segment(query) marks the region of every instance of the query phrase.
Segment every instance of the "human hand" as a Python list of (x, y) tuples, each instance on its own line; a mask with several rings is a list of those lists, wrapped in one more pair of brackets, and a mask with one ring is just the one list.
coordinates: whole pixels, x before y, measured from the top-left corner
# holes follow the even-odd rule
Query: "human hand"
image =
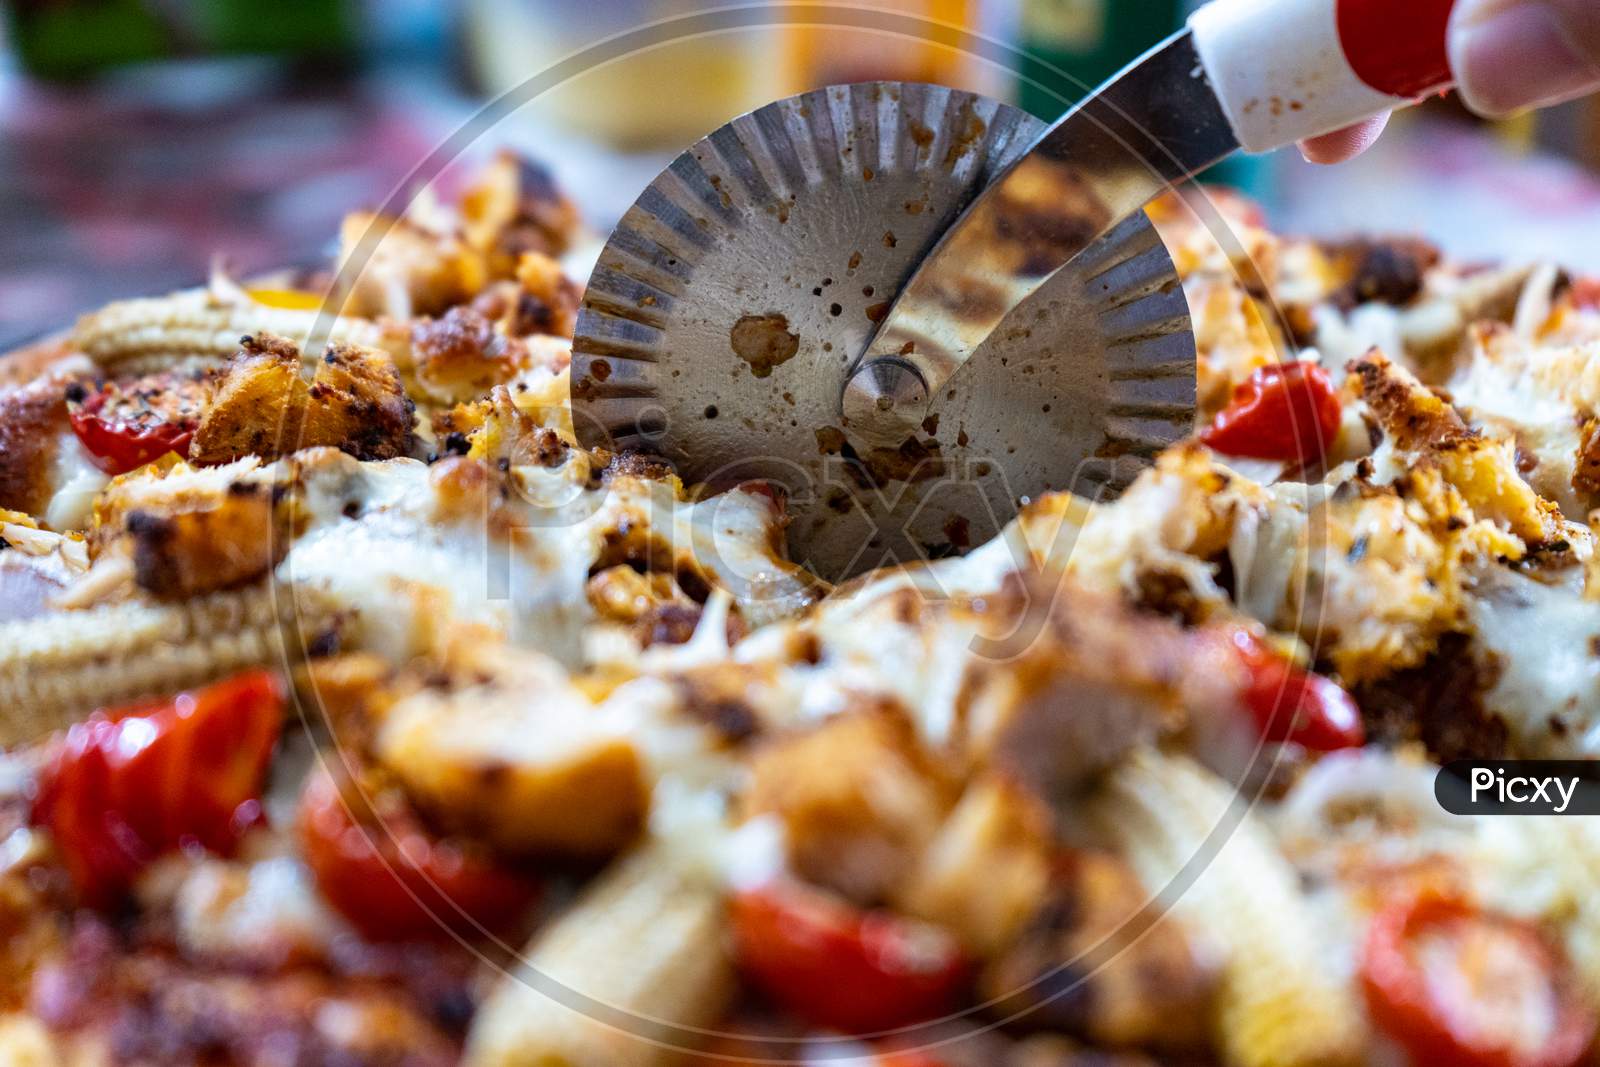
[[(1498, 117), (1525, 109), (1554, 105), (1600, 90), (1600, 4), (1592, 0), (1460, 0), (1451, 16), (1448, 39), (1449, 58), (1458, 83), (1457, 89), (1467, 106), (1486, 117)], [(1387, 115), (1301, 143), (1302, 154), (1313, 163), (1336, 163), (1349, 159), (1369, 148), (1383, 130)]]

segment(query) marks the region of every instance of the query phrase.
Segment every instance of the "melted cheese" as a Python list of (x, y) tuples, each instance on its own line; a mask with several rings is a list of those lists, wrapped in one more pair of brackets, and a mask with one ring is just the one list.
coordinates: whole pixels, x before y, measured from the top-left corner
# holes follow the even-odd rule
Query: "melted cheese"
[(1361, 358), (1374, 348), (1392, 354), (1405, 353), (1402, 311), (1388, 305), (1371, 304), (1359, 306), (1347, 315), (1329, 306), (1318, 307), (1314, 313), (1316, 329), (1316, 345), (1321, 365), (1335, 376), (1343, 374), (1348, 363)]
[(206, 859), (192, 865), (177, 890), (173, 906), (178, 941), (185, 951), (199, 958), (250, 963), (280, 959), (287, 955), (322, 956), (334, 938), (349, 931), (344, 922), (322, 901), (309, 868), (291, 855), (274, 855), (246, 863)]
[(442, 507), (429, 468), (411, 459), (363, 464), (328, 454), (300, 475), (310, 522), (278, 568), (277, 577), (295, 587), (314, 589), (357, 613), (363, 642), (398, 662), (441, 646), (447, 624), (477, 623), (523, 647), (536, 648), (572, 668), (584, 661), (584, 633), (596, 620), (585, 586), (611, 535), (624, 531), (652, 531), (680, 561), (696, 566), (733, 597), (747, 617), (758, 622), (792, 613), (811, 599), (810, 585), (776, 555), (779, 516), (769, 497), (737, 490), (694, 503), (680, 500), (670, 482), (622, 477), (595, 489), (589, 486), (587, 458), (576, 453), (558, 468), (515, 468), (516, 489), (489, 509), (460, 514)]
[(1594, 363), (1593, 353), (1579, 349), (1536, 349), (1507, 334), (1478, 346), (1467, 369), (1448, 385), (1456, 406), (1474, 423), (1493, 433), (1514, 438), (1516, 446), (1535, 461), (1527, 480), (1543, 496), (1556, 502), (1568, 516), (1585, 515), (1588, 501), (1579, 497), (1571, 482), (1581, 442), (1582, 415), (1600, 398), (1600, 380), (1585, 369)]
[(1600, 755), (1600, 604), (1583, 598), (1570, 588), (1546, 585), (1507, 569), (1496, 568), (1485, 574), (1470, 608), (1470, 620), (1477, 637), (1477, 651), (1494, 683), (1483, 697), (1485, 709), (1505, 719), (1520, 752), (1530, 756), (1553, 758), (1592, 758)]
[(95, 465), (75, 433), (69, 431), (61, 434), (50, 479), (53, 492), (42, 518), (54, 530), (81, 530), (88, 526), (93, 513), (95, 497), (111, 479)]

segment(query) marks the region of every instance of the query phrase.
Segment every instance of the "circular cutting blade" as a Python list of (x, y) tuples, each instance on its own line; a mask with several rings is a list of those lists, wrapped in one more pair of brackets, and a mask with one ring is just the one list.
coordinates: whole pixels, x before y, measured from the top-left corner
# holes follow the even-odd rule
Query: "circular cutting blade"
[[(787, 490), (791, 557), (829, 579), (958, 552), (993, 537), (1024, 501), (1052, 489), (1098, 496), (1118, 491), (1164, 447), (1190, 432), (1195, 401), (1194, 346), (1186, 301), (1168, 253), (1142, 213), (1121, 223), (1019, 305), (936, 396), (922, 431), (894, 450), (853, 442), (839, 410), (848, 370), (915, 265), (978, 191), (1035, 139), (1044, 125), (1021, 110), (945, 87), (906, 83), (864, 83), (817, 90), (769, 104), (722, 127), (675, 159), (627, 212), (600, 256), (585, 293), (573, 348), (572, 393), (577, 434), (587, 446), (648, 451), (669, 460), (686, 482), (722, 487), (756, 478), (777, 483)], [(1026, 218), (1048, 228), (1053, 205), (1043, 196)]]

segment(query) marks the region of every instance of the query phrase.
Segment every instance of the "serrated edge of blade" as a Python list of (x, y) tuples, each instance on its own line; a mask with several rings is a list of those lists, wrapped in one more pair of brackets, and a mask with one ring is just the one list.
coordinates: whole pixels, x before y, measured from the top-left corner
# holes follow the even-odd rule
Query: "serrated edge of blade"
[[(654, 394), (637, 386), (654, 374), (637, 364), (660, 364), (669, 358), (660, 343), (677, 303), (688, 298), (694, 272), (705, 251), (745, 227), (739, 209), (781, 211), (791, 189), (829, 182), (870, 182), (877, 172), (914, 172), (948, 165), (953, 172), (996, 171), (1027, 146), (1044, 125), (1024, 111), (976, 94), (939, 85), (899, 82), (862, 82), (813, 90), (773, 102), (738, 117), (701, 139), (673, 160), (625, 213), (599, 256), (580, 307), (572, 352), (572, 391), (587, 415), (578, 421), (586, 444), (615, 448), (656, 448), (660, 432), (641, 423)], [(969, 130), (968, 113), (982, 123), (982, 134), (957, 142)]]

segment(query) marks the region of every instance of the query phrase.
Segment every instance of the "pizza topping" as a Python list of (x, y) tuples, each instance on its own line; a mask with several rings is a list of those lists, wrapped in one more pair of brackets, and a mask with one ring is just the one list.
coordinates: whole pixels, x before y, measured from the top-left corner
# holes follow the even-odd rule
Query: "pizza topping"
[(230, 853), (241, 835), (261, 818), (260, 791), (280, 728), (284, 696), (276, 677), (265, 671), (251, 670), (215, 684), (170, 698), (101, 712), (69, 729), (43, 774), (31, 818), (52, 832), (81, 899), (94, 906), (113, 905), (154, 858), (173, 849), (197, 846), (222, 854)]
[(124, 474), (171, 452), (185, 454), (197, 424), (198, 382), (172, 374), (160, 374), (126, 384), (106, 382), (94, 387), (77, 381), (67, 387), (67, 402), (72, 428), (98, 468), (111, 475)]
[(485, 254), (494, 276), (504, 276), (515, 270), (519, 256), (534, 251), (557, 256), (568, 249), (577, 233), (578, 210), (558, 187), (548, 169), (541, 164), (503, 149), (488, 163), (461, 196), (460, 211), (469, 245)]
[[(1556, 543), (1572, 535), (1556, 505), (1536, 493), (1517, 468), (1514, 442), (1493, 440), (1468, 424), (1453, 404), (1421, 383), (1411, 372), (1375, 353), (1350, 365), (1354, 383), (1394, 450), (1403, 453), (1410, 481), (1426, 477), (1435, 466), (1447, 484), (1457, 492), (1475, 519), (1491, 521), (1531, 546)], [(1513, 548), (1500, 553), (1512, 559), (1520, 558)]]
[(92, 1050), (83, 1058), (20, 1050), (0, 1031), (0, 1061), (11, 1064), (184, 1065), (339, 1065), (343, 1067), (454, 1067), (460, 1063), (459, 1031), (473, 1004), (469, 955), (409, 944), (402, 954), (344, 939), (338, 957), (318, 966), (282, 966), (265, 959), (229, 967), (171, 950), (152, 923), (123, 928), (89, 912), (72, 916), (63, 950), (34, 973), (26, 1008), (53, 1030), (70, 1034), (71, 1047)]
[(990, 956), (1009, 946), (1049, 900), (1059, 850), (1051, 807), (1045, 799), (1002, 776), (987, 776), (969, 784), (956, 807), (920, 854), (916, 864), (891, 898), (899, 910), (949, 929), (975, 955)]
[(1329, 452), (1338, 434), (1341, 420), (1341, 403), (1328, 374), (1312, 362), (1292, 362), (1261, 367), (1235, 389), (1232, 399), (1201, 434), (1201, 440), (1216, 451), (1235, 456), (1309, 464), (1321, 461)]
[(783, 821), (794, 870), (812, 882), (860, 902), (878, 901), (909, 874), (922, 848), (933, 838), (952, 802), (939, 765), (919, 743), (912, 722), (892, 705), (832, 716), (818, 728), (765, 745), (753, 758), (745, 804), (750, 815), (771, 814)]
[(1329, 304), (1347, 312), (1360, 305), (1377, 304), (1404, 307), (1414, 302), (1423, 292), (1426, 274), (1440, 261), (1440, 251), (1428, 242), (1414, 238), (1377, 239), (1359, 239), (1329, 246), (1325, 251), (1335, 272), (1346, 277), (1344, 284), (1326, 298)]
[(1362, 746), (1364, 739), (1360, 710), (1348, 693), (1332, 680), (1301, 669), (1265, 647), (1258, 638), (1241, 629), (1232, 638), (1237, 653), (1246, 666), (1249, 680), (1243, 698), (1264, 741), (1295, 743), (1311, 751), (1322, 752)]
[(262, 576), (287, 551), (289, 536), (277, 522), (269, 488), (264, 485), (242, 480), (231, 484), (225, 494), (204, 506), (167, 513), (137, 509), (128, 512), (124, 526), (130, 544), (136, 584), (161, 599), (179, 600), (248, 583)]
[(431, 939), (452, 928), (467, 933), (486, 928), (502, 928), (524, 916), (540, 894), (535, 881), (499, 866), (466, 845), (432, 835), (397, 797), (385, 794), (368, 801), (362, 791), (319, 770), (308, 779), (300, 803), (298, 829), (306, 861), (326, 899), (366, 936), (375, 940)]
[(509, 382), (530, 359), (526, 346), (496, 331), (492, 322), (473, 308), (459, 305), (437, 319), (420, 319), (412, 326), (411, 335), (418, 384), (438, 399), (453, 402), (467, 402), (482, 396), (495, 386)]
[(969, 976), (969, 963), (952, 936), (940, 928), (885, 911), (863, 911), (820, 891), (792, 883), (776, 882), (735, 894), (730, 907), (737, 958), (747, 978), (773, 999), (811, 1023), (855, 1033), (881, 1031), (937, 1017), (953, 1007)]
[(413, 406), (388, 355), (378, 350), (354, 345), (332, 344), (322, 352), (308, 378), (305, 358), (294, 342), (266, 333), (242, 338), (240, 352), (209, 382), (204, 412), (195, 428), (188, 456), (197, 464), (217, 464), (252, 455), (266, 459), (317, 446), (334, 446), (360, 459), (390, 459), (407, 454), (412, 442)]
[(564, 274), (557, 260), (537, 251), (521, 253), (517, 262), (516, 275), (519, 285), (514, 307), (507, 324), (512, 336), (540, 334), (570, 337), (574, 330), (583, 287)]
[(997, 1014), (1025, 1027), (1064, 1031), (1111, 1047), (1148, 1047), (1171, 1051), (1206, 1049), (1222, 960), (1172, 915), (1146, 923), (1138, 915), (1149, 895), (1134, 869), (1119, 857), (1086, 849), (1058, 855), (1050, 895), (1013, 943), (987, 963), (978, 981), (979, 997), (997, 1003)]
[(1580, 1001), (1559, 956), (1532, 927), (1512, 919), (1483, 911), (1457, 897), (1427, 893), (1390, 905), (1374, 919), (1364, 945), (1360, 976), (1373, 1022), (1402, 1045), (1417, 1064), (1446, 1063), (1469, 1067), (1570, 1067), (1579, 1061), (1595, 1035), (1595, 1014)]
[(326, 301), (326, 297), (320, 293), (297, 289), (252, 288), (246, 291), (249, 298), (256, 303), (269, 307), (296, 310), (320, 310)]
[(30, 514), (43, 514), (51, 500), (51, 469), (57, 462), (67, 428), (60, 384), (46, 381), (18, 387), (0, 386), (0, 509), (12, 509)]
[(434, 686), (402, 699), (386, 711), (373, 742), (373, 755), (417, 807), (439, 826), (485, 842), (504, 855), (603, 859), (633, 843), (644, 829), (652, 807), (652, 773), (645, 757), (643, 733), (630, 715), (599, 711), (552, 660), (486, 654), (463, 666), (471, 681), (450, 692)]

